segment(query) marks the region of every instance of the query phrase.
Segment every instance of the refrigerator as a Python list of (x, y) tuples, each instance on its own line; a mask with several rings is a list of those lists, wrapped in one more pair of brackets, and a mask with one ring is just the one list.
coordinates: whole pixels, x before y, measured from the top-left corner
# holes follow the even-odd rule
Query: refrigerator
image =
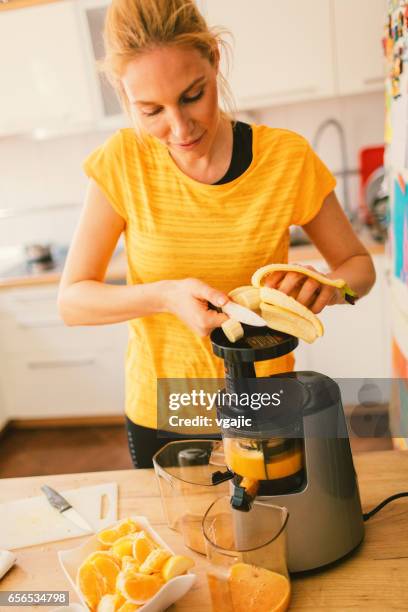
[(387, 252), (389, 259), (392, 341), (392, 368), (393, 376), (390, 409), (390, 427), (395, 446), (402, 449), (408, 449), (408, 0), (388, 0), (387, 19), (384, 28), (383, 42), (386, 72), (385, 101), (385, 140), (386, 144), (385, 159), (389, 196), (389, 218)]

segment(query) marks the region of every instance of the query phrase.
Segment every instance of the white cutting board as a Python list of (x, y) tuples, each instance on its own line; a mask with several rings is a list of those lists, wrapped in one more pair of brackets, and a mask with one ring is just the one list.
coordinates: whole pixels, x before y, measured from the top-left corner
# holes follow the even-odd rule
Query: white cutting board
[[(66, 518), (50, 505), (45, 495), (27, 498), (0, 504), (0, 539), (1, 547), (7, 549), (14, 549), (49, 542), (81, 536), (92, 532), (84, 531)], [(117, 520), (117, 483), (106, 483), (98, 485), (69, 490), (59, 491), (71, 504), (76, 511), (88, 521), (95, 532), (107, 527)]]

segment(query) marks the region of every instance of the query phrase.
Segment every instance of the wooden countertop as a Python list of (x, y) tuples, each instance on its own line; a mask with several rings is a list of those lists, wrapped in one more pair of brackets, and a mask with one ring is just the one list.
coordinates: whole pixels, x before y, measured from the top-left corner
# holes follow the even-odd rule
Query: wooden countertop
[[(0, 289), (5, 288), (11, 288), (25, 286), (31, 286), (60, 283), (61, 271), (49, 271), (49, 272), (13, 277), (0, 277)], [(106, 280), (111, 282), (120, 281), (125, 281), (127, 272), (126, 252), (122, 252), (113, 257), (108, 268), (106, 276)], [(289, 247), (289, 262), (296, 262), (300, 263), (304, 261), (317, 260), (322, 259), (321, 255), (313, 244)], [(369, 252), (373, 255), (379, 255), (384, 254), (385, 250), (384, 244), (377, 243), (364, 232), (362, 240)]]
[[(292, 579), (293, 593), (290, 610), (307, 610), (315, 612), (343, 612), (349, 609), (354, 611), (381, 612), (392, 610), (407, 610), (408, 588), (408, 499), (402, 498), (389, 504), (367, 522), (365, 540), (358, 550), (350, 558), (327, 570), (305, 577)], [(153, 470), (127, 470), (117, 471), (54, 476), (2, 479), (0, 489), (0, 502), (38, 495), (40, 486), (46, 483), (58, 489), (79, 487), (111, 481), (117, 481), (119, 488), (118, 517), (123, 518), (132, 514), (145, 514), (158, 532), (176, 552), (192, 555), (196, 561), (195, 570), (199, 578), (189, 593), (173, 607), (173, 611), (198, 612), (209, 612), (211, 608), (205, 578), (207, 562), (202, 556), (185, 549), (178, 534), (168, 528), (164, 522), (159, 495)], [(1, 580), (0, 590), (68, 590), (68, 584), (58, 563), (56, 551), (78, 545), (85, 538), (79, 538), (17, 550), (18, 564)], [(384, 451), (356, 455), (354, 461), (359, 480), (363, 510), (368, 511), (384, 499), (397, 492), (408, 490), (408, 453), (403, 451)], [(71, 591), (71, 603), (78, 601), (75, 593)]]

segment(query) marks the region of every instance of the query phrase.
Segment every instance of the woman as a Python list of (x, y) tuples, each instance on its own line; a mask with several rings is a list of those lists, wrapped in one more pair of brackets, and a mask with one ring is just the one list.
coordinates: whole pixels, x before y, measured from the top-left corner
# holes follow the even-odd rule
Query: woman
[[(126, 367), (126, 411), (130, 449), (135, 467), (150, 467), (152, 454), (168, 441), (158, 438), (156, 406), (157, 378), (223, 378), (223, 362), (213, 356), (208, 335), (227, 318), (208, 307), (208, 303), (218, 306), (225, 304), (229, 290), (248, 283), (254, 270), (271, 262), (287, 262), (290, 224), (301, 225), (333, 270), (328, 277), (343, 277), (360, 298), (370, 290), (376, 278), (371, 258), (353, 231), (334, 194), (335, 179), (301, 136), (285, 130), (233, 122), (219, 107), (219, 36), (210, 31), (192, 0), (113, 0), (107, 15), (105, 68), (136, 128), (118, 131), (84, 162), (90, 181), (82, 214), (70, 251), (61, 282), (59, 302), (62, 317), (68, 325), (92, 325), (131, 321)], [(274, 274), (269, 284), (295, 297), (315, 313), (343, 300), (337, 291), (296, 273)], [(122, 288), (103, 283), (106, 269), (121, 233), (125, 232), (128, 267), (128, 285)], [(258, 364), (258, 376), (293, 370), (294, 356), (290, 355)]]

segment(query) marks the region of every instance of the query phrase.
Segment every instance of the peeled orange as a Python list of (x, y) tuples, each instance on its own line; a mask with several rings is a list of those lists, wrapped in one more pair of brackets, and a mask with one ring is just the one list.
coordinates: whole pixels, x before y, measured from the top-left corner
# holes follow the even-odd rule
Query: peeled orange
[(141, 606), (138, 605), (127, 601), (118, 609), (118, 612), (134, 612), (140, 608)]
[(194, 561), (190, 558), (185, 556), (179, 555), (172, 555), (164, 564), (161, 573), (163, 578), (166, 582), (175, 577), (181, 575), (185, 573), (195, 565)]
[(157, 546), (153, 540), (147, 535), (145, 531), (141, 531), (134, 540), (133, 545), (133, 557), (141, 564), (143, 563), (151, 551), (155, 549)]
[(117, 612), (126, 601), (120, 594), (105, 594), (101, 599), (97, 607), (97, 612)]
[(137, 522), (132, 519), (128, 518), (121, 521), (118, 524), (111, 528), (103, 530), (97, 534), (98, 541), (105, 546), (110, 546), (116, 542), (120, 538), (129, 534), (139, 532), (142, 528)]
[(131, 535), (122, 536), (115, 541), (110, 548), (111, 552), (119, 557), (128, 556), (132, 556), (133, 546), (134, 541), (137, 536), (134, 534), (129, 534)]
[(91, 610), (96, 610), (97, 606), (103, 595), (107, 593), (104, 579), (97, 569), (91, 563), (84, 562), (80, 567), (77, 574), (77, 584), (87, 604)]
[(159, 572), (166, 561), (172, 554), (167, 550), (162, 548), (156, 548), (150, 552), (142, 564), (141, 564), (139, 569), (140, 573), (149, 574), (156, 572)]
[(144, 604), (160, 590), (164, 583), (162, 579), (157, 575), (150, 575), (138, 573), (132, 571), (120, 572), (122, 573), (118, 576), (117, 587), (120, 593), (128, 600), (132, 603), (140, 605)]

